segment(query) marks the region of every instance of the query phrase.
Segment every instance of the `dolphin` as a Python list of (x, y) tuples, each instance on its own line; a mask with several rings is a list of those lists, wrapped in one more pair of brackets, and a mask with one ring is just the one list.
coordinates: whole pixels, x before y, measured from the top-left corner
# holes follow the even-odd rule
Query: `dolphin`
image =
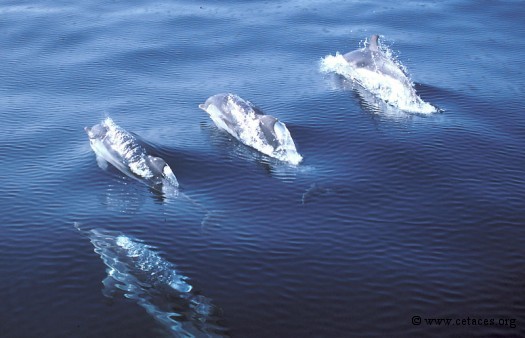
[(81, 233), (89, 238), (94, 247), (94, 251), (99, 255), (106, 266), (107, 277), (102, 281), (104, 287), (102, 292), (105, 297), (112, 298), (121, 293), (124, 297), (132, 300), (145, 309), (147, 313), (160, 323), (169, 334), (174, 337), (223, 337), (228, 336), (227, 330), (221, 325), (220, 310), (206, 297), (195, 292), (187, 277), (181, 274), (174, 264), (161, 257), (152, 247), (135, 238), (116, 231), (112, 231), (94, 228), (87, 231), (81, 229), (80, 224), (75, 221), (75, 226)]
[(198, 107), (207, 112), (217, 127), (224, 130), (241, 142), (267, 155), (292, 164), (299, 164), (302, 160), (302, 156), (298, 153), (294, 142), (286, 125), (273, 116), (264, 114), (261, 110), (248, 101), (243, 99), (236, 95), (231, 93), (222, 93), (211, 96), (203, 103)]
[(90, 144), (97, 157), (97, 161), (101, 167), (107, 166), (108, 162), (128, 176), (143, 182), (152, 188), (161, 191), (164, 186), (170, 186), (176, 188), (179, 186), (178, 182), (172, 170), (169, 166), (162, 158), (154, 156), (148, 153), (146, 145), (142, 143), (139, 139), (119, 126), (109, 117), (108, 117), (100, 123), (93, 126), (84, 128), (89, 138)]
[[(329, 73), (334, 72), (342, 76), (353, 84), (359, 85), (386, 104), (391, 106), (403, 113), (429, 114), (441, 111), (438, 108), (422, 100), (417, 94), (413, 83), (406, 72), (405, 68), (379, 45), (379, 35), (372, 35), (368, 43), (365, 47), (349, 52), (343, 55), (336, 53), (336, 56), (329, 55), (322, 59), (321, 65), (321, 71)], [(371, 106), (376, 104), (372, 101)]]
[(366, 47), (346, 53), (343, 56), (350, 66), (356, 69), (366, 69), (370, 71), (390, 77), (401, 82), (407, 86), (412, 87), (412, 83), (408, 78), (406, 73), (390, 58), (381, 50), (378, 44), (379, 36), (375, 34), (371, 36), (369, 43)]

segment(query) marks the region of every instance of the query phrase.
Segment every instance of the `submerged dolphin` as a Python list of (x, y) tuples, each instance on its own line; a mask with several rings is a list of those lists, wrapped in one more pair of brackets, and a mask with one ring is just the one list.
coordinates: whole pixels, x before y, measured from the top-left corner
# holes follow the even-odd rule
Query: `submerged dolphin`
[(75, 227), (88, 237), (106, 266), (107, 277), (102, 281), (104, 296), (112, 298), (118, 293), (122, 293), (127, 298), (133, 300), (142, 307), (166, 329), (171, 336), (178, 337), (223, 337), (228, 335), (226, 329), (220, 325), (219, 309), (213, 305), (209, 299), (193, 292), (193, 287), (188, 282), (188, 278), (177, 271), (175, 265), (165, 260), (148, 245), (134, 238), (123, 234), (119, 232), (95, 229), (84, 232), (76, 222)]
[(224, 130), (243, 143), (267, 155), (289, 163), (296, 164), (301, 163), (302, 157), (297, 151), (294, 142), (286, 125), (273, 116), (266, 115), (259, 109), (250, 102), (245, 100), (234, 94), (228, 93), (223, 93), (212, 96), (206, 100), (204, 104), (200, 104), (198, 107), (207, 112), (217, 127)]
[(128, 176), (141, 181), (153, 188), (161, 191), (165, 186), (178, 187), (178, 182), (170, 167), (162, 158), (150, 155), (147, 151), (145, 145), (140, 142), (136, 137), (122, 128), (115, 124), (111, 118), (107, 117), (106, 119), (90, 128), (85, 126), (85, 130), (89, 138), (91, 147), (96, 154), (98, 165), (105, 166), (108, 162)]

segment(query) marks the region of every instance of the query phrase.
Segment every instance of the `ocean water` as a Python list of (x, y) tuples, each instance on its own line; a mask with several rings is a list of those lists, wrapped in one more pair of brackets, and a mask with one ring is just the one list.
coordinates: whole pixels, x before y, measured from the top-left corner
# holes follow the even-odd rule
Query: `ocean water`
[[(201, 1), (21, 1), (0, 2), (0, 187), (0, 337), (159, 337), (180, 335), (176, 328), (168, 329), (144, 305), (144, 299), (132, 299), (122, 287), (109, 297), (103, 290), (108, 268), (85, 233), (92, 230), (136, 238), (164, 268), (174, 266), (192, 287), (193, 295), (209, 300), (217, 309), (218, 335), (237, 337), (366, 337), (525, 336), (525, 70), (525, 8), (523, 1)], [(351, 87), (337, 75), (319, 71), (322, 58), (358, 48), (372, 34), (380, 34), (384, 43), (407, 69), (420, 97), (443, 111), (430, 115), (408, 114), (373, 103), (367, 93)], [(172, 168), (181, 186), (181, 196), (169, 200), (117, 171), (99, 169), (83, 128), (100, 122), (106, 116), (155, 147)], [(218, 129), (198, 105), (221, 91), (235, 93), (285, 122), (304, 161), (296, 167), (259, 154)], [(178, 304), (153, 283), (139, 282), (140, 295), (149, 294), (156, 307), (176, 312)], [(199, 323), (200, 318), (174, 317), (173, 321)], [(141, 276), (139, 268), (130, 263), (129, 273)], [(450, 325), (432, 321), (450, 318)]]

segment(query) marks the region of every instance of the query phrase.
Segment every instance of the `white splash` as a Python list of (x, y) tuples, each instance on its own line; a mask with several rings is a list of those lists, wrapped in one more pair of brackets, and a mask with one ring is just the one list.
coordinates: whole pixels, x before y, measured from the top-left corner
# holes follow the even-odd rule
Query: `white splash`
[[(417, 95), (412, 82), (408, 85), (389, 76), (363, 68), (355, 68), (350, 65), (341, 54), (337, 53), (334, 55), (328, 55), (321, 60), (320, 65), (320, 71), (326, 73), (336, 73), (360, 85), (377, 97), (389, 104), (397, 108), (406, 112), (424, 114), (431, 114), (437, 112), (437, 108), (424, 101)], [(391, 59), (390, 53), (385, 54)], [(405, 68), (400, 64), (401, 69)]]

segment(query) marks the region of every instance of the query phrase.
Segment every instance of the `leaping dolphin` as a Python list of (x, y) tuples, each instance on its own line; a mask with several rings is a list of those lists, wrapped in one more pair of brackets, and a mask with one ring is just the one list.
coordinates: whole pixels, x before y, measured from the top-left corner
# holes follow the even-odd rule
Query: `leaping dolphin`
[(437, 112), (440, 110), (424, 101), (417, 95), (414, 85), (405, 72), (404, 68), (387, 53), (385, 53), (379, 44), (379, 35), (372, 35), (368, 44), (364, 47), (347, 53), (343, 55), (337, 53), (336, 56), (328, 56), (324, 58), (320, 68), (324, 71), (335, 72), (349, 80), (354, 84), (360, 85), (372, 94), (388, 104), (403, 111), (409, 112), (427, 114)]
[(154, 189), (162, 191), (164, 186), (169, 186), (177, 188), (179, 184), (172, 170), (169, 166), (162, 158), (150, 155), (147, 151), (145, 146), (133, 135), (117, 125), (111, 118), (107, 117), (106, 119), (90, 128), (86, 127), (84, 128), (89, 138), (91, 147), (95, 153), (97, 158), (97, 162), (102, 166), (108, 162), (128, 176), (143, 182)]
[(379, 35), (372, 35), (370, 39), (369, 43), (366, 47), (344, 54), (345, 60), (354, 68), (361, 68), (369, 70), (373, 72), (387, 76), (399, 81), (408, 86), (412, 86), (411, 82), (403, 70), (380, 49), (378, 43)]
[(271, 115), (266, 115), (258, 108), (250, 102), (245, 100), (234, 94), (228, 93), (223, 93), (212, 96), (206, 100), (204, 104), (200, 104), (198, 107), (207, 112), (217, 127), (224, 130), (243, 143), (267, 155), (292, 164), (297, 164), (301, 162), (302, 156), (297, 152), (295, 144), (286, 125)]

